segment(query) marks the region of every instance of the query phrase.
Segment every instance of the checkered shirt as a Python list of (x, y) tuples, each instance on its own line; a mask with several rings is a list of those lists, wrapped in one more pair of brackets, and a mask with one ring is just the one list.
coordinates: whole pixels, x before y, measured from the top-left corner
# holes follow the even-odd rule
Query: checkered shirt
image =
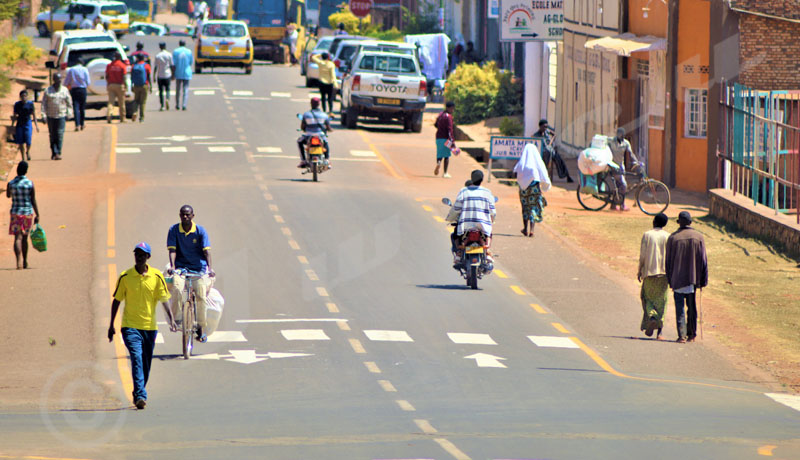
[(483, 187), (470, 186), (462, 188), (457, 197), (453, 208), (453, 212), (458, 214), (458, 219), (457, 234), (462, 235), (469, 229), (477, 227), (486, 235), (490, 236), (492, 233), (492, 220), (496, 215), (496, 211), (494, 197), (490, 191)]
[(33, 213), (32, 195), (34, 187), (33, 183), (25, 176), (18, 176), (8, 183), (8, 188), (11, 192), (12, 204), (10, 212), (11, 214), (20, 215), (32, 215)]
[(55, 90), (53, 86), (48, 87), (43, 96), (42, 103), (42, 112), (49, 118), (53, 118), (72, 117), (72, 98), (67, 88), (62, 84), (59, 90)]

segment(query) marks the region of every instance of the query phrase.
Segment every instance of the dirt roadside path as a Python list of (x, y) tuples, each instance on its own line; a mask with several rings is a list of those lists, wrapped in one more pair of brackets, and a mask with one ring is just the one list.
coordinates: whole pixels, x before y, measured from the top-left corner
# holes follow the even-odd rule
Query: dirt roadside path
[[(550, 204), (545, 210), (545, 222), (537, 225), (536, 238), (526, 238), (521, 235), (521, 211), (517, 188), (499, 184), (496, 180), (487, 186), (500, 198), (493, 247), (499, 267), (521, 285), (527, 287), (542, 304), (561, 318), (569, 330), (581, 335), (605, 359), (622, 372), (694, 379), (713, 379), (759, 384), (775, 391), (788, 391), (779, 379), (720, 342), (719, 335), (741, 337), (737, 325), (725, 321), (724, 311), (708, 299), (704, 304), (706, 315), (705, 340), (701, 343), (685, 344), (647, 339), (639, 330), (642, 313), (635, 271), (641, 234), (650, 228), (651, 219), (643, 214), (627, 220), (632, 213), (605, 213), (616, 225), (628, 228), (624, 236), (635, 233), (635, 258), (627, 251), (616, 250), (614, 237), (595, 232), (593, 227), (567, 234), (556, 217), (565, 214), (579, 214), (587, 219), (597, 218), (601, 214), (584, 212), (576, 201), (574, 189), (570, 189), (560, 179), (546, 196)], [(452, 199), (468, 177), (471, 170), (483, 167), (470, 156), (464, 154), (451, 160), (450, 172), (453, 178), (448, 180), (433, 176), (435, 151), (433, 146), (435, 106), (431, 105), (426, 115), (422, 136), (407, 135), (409, 144), (375, 142), (377, 146), (397, 170), (420, 205), (429, 206), (435, 216), (444, 216), (448, 210), (439, 201), (446, 196)], [(688, 208), (695, 216), (703, 215), (696, 196), (679, 196), (684, 205), (670, 207), (670, 216)], [(674, 340), (676, 333), (674, 307), (670, 299), (665, 320), (665, 338)], [(585, 246), (576, 242), (580, 237), (589, 240)], [(677, 228), (673, 221), (668, 231)]]

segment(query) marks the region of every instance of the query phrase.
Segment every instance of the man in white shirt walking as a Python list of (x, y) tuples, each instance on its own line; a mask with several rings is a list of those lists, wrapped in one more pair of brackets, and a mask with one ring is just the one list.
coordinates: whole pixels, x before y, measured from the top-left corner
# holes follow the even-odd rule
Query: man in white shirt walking
[(174, 66), (172, 53), (166, 50), (166, 42), (159, 42), (160, 52), (154, 57), (154, 66), (153, 73), (157, 79), (160, 103), (160, 111), (169, 110), (170, 84), (173, 74), (173, 68)]
[(73, 106), (72, 99), (70, 93), (65, 86), (62, 85), (61, 75), (55, 72), (52, 77), (53, 83), (44, 93), (42, 100), (42, 112), (47, 118), (47, 122), (50, 140), (51, 156), (51, 160), (61, 160), (61, 156), (64, 132), (67, 118), (72, 116)]
[(643, 310), (643, 315), (640, 328), (648, 337), (652, 336), (654, 330), (657, 329), (656, 340), (663, 340), (662, 333), (665, 310), (668, 299), (668, 290), (669, 286), (666, 274), (665, 263), (665, 254), (667, 241), (670, 235), (664, 228), (668, 221), (667, 215), (660, 213), (654, 217), (653, 228), (642, 236), (638, 272), (637, 276), (642, 285), (640, 294)]

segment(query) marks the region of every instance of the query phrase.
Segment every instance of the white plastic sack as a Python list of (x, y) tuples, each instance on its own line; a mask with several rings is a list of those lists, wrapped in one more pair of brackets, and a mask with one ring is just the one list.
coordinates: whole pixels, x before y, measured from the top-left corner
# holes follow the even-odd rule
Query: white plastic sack
[(206, 303), (207, 307), (206, 312), (206, 330), (204, 331), (206, 335), (211, 335), (217, 330), (224, 308), (224, 299), (216, 288), (211, 288), (206, 298)]
[(578, 167), (581, 173), (585, 175), (594, 175), (606, 170), (608, 166), (613, 160), (613, 156), (611, 151), (607, 144), (607, 136), (595, 135), (592, 141), (592, 146), (582, 151), (578, 157)]

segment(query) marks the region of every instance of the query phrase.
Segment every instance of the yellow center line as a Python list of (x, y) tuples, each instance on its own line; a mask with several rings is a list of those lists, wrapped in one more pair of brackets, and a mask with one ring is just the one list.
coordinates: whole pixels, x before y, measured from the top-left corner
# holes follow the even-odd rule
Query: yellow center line
[(427, 205), (422, 205), (422, 207), (425, 211), (429, 212), (433, 212), (433, 208), (431, 206)]
[(323, 297), (327, 297), (330, 295), (324, 287), (317, 287), (316, 290), (319, 296)]
[(91, 460), (84, 458), (76, 458), (54, 457), (48, 457), (31, 455), (23, 456), (11, 456), (0, 454), (0, 458), (11, 459), (18, 459), (43, 460)]
[(281, 229), (282, 233), (286, 236), (291, 236), (292, 234), (291, 229), (287, 227), (282, 227)]
[(351, 329), (347, 322), (345, 321), (337, 321), (337, 326), (343, 331), (350, 331)]
[(268, 190), (268, 189), (267, 185), (262, 183), (263, 184), (259, 184), (259, 188), (264, 192), (267, 192)]
[(277, 223), (285, 223), (284, 219), (279, 215), (274, 215), (274, 218)]
[(107, 246), (112, 249), (115, 245), (115, 193), (114, 189), (109, 188), (107, 192), (107, 203), (108, 201), (107, 210)]
[(765, 446), (760, 446), (757, 451), (758, 455), (765, 456), (773, 456), (773, 450), (778, 446), (772, 445), (763, 445)]
[(401, 410), (410, 412), (412, 411), (416, 411), (416, 410), (412, 404), (405, 400), (396, 400), (396, 404), (397, 403)]
[(359, 133), (364, 141), (368, 146), (370, 150), (374, 152), (380, 161), (386, 168), (393, 177), (400, 179), (401, 177), (396, 171), (393, 167), (386, 159), (378, 150), (370, 140), (368, 136), (365, 131), (359, 129)]
[(445, 219), (440, 216), (434, 215), (433, 217), (437, 222), (444, 223), (445, 221)]
[(439, 432), (432, 426), (428, 420), (420, 419), (415, 419), (414, 422), (420, 430), (427, 434), (432, 434)]
[(541, 314), (547, 314), (548, 312), (543, 308), (539, 305), (534, 303), (531, 303), (530, 306), (536, 311)]
[(335, 303), (328, 302), (326, 305), (327, 308), (330, 313), (338, 313), (339, 311)]
[(557, 322), (554, 322), (550, 324), (557, 330), (562, 333), (567, 334), (570, 332), (561, 324)]
[(453, 457), (457, 460), (471, 460), (471, 458), (462, 451), (455, 446), (452, 442), (444, 438), (436, 438), (435, 441), (446, 451)]
[(109, 174), (116, 174), (116, 151), (118, 135), (117, 125), (111, 125), (111, 142), (109, 160)]
[(107, 257), (110, 258), (115, 258), (116, 254), (114, 249), (109, 248), (108, 250), (107, 248)]
[(305, 265), (309, 264), (309, 263), (306, 257), (301, 255), (298, 255), (297, 258), (300, 263)]
[(274, 212), (278, 212), (279, 210), (278, 206), (274, 204), (269, 204), (268, 207), (270, 211)]
[(306, 269), (305, 272), (306, 276), (308, 277), (310, 281), (317, 281), (320, 279), (319, 278), (313, 269)]
[(685, 381), (668, 379), (652, 378), (632, 376), (623, 373), (616, 370), (601, 357), (591, 348), (576, 337), (570, 337), (571, 340), (605, 371), (617, 377), (641, 381), (655, 382), (690, 385), (731, 390), (761, 394), (762, 392), (755, 390), (698, 382)]
[(373, 362), (364, 362), (365, 367), (369, 370), (369, 372), (377, 374), (380, 374), (381, 372), (380, 368)]
[(390, 381), (386, 380), (378, 380), (378, 382), (382, 389), (386, 392), (397, 392), (397, 389), (392, 385)]
[(294, 250), (298, 250), (300, 249), (299, 245), (295, 240), (291, 239), (288, 242), (289, 246)]
[(508, 276), (502, 271), (496, 268), (493, 271), (498, 277), (504, 279), (508, 278)]
[(363, 346), (359, 340), (354, 338), (350, 338), (349, 342), (355, 353), (360, 354), (365, 354), (366, 352), (365, 348)]
[(517, 294), (522, 296), (526, 295), (526, 294), (523, 289), (516, 285), (512, 285), (511, 287), (510, 285), (511, 290), (515, 292)]
[(274, 200), (272, 195), (268, 193), (264, 193), (264, 196), (265, 200), (270, 201)]
[[(119, 315), (116, 326), (116, 331), (119, 332), (115, 335), (114, 344), (118, 370), (125, 394), (132, 394), (133, 390), (133, 385), (132, 376), (128, 367), (127, 351), (122, 341), (120, 332), (121, 318), (122, 315)], [(108, 269), (108, 279), (109, 291), (112, 298), (116, 289), (117, 273), (116, 263), (109, 263), (107, 267)]]

